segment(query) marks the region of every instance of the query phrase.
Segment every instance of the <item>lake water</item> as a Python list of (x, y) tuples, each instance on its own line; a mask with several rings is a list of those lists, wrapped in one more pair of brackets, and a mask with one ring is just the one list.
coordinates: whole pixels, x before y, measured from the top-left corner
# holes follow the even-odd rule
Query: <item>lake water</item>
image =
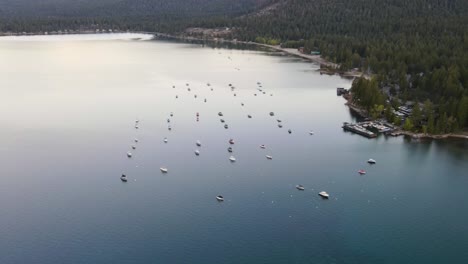
[[(77, 37), (0, 38), (0, 156), (1, 160), (0, 207), (0, 263), (341, 263), (468, 263), (468, 143), (464, 141), (417, 141), (382, 137), (372, 140), (342, 131), (341, 123), (353, 119), (342, 98), (336, 96), (336, 87), (350, 87), (350, 81), (336, 76), (321, 76), (316, 70), (318, 66), (298, 59), (269, 52), (214, 48), (198, 45), (146, 40), (145, 36), (120, 34)], [(237, 162), (231, 164), (227, 150), (230, 137), (236, 141), (233, 147)], [(230, 129), (224, 129), (218, 114), (221, 110)], [(331, 198), (325, 201), (317, 195), (319, 191), (327, 191)], [(200, 156), (195, 156), (196, 140), (201, 140)], [(123, 172), (130, 180), (125, 184), (118, 179)], [(366, 162), (370, 157), (378, 161), (371, 167)], [(222, 203), (215, 201), (219, 193), (226, 198)], [(167, 166), (169, 173), (161, 174), (160, 166)], [(134, 138), (138, 138), (137, 149), (131, 150)], [(259, 92), (257, 82), (261, 83), (266, 94)], [(366, 169), (367, 175), (356, 174), (358, 169)], [(305, 186), (305, 191), (296, 190), (297, 183)], [(139, 130), (134, 128), (136, 118), (140, 120)], [(276, 119), (281, 119), (284, 127), (278, 128)], [(134, 152), (131, 159), (126, 157), (127, 150)], [(273, 155), (273, 160), (267, 160), (264, 155)], [(168, 117), (173, 130), (168, 131)]]

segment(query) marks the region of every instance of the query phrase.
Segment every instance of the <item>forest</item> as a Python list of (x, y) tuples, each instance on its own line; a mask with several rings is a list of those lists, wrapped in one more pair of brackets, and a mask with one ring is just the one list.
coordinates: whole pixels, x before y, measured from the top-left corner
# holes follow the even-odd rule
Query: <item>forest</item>
[(163, 32), (177, 34), (189, 27), (229, 27), (235, 29), (227, 38), (276, 44), (292, 48), (304, 47), (305, 52), (318, 51), (327, 60), (340, 64), (340, 70), (358, 69), (370, 76), (372, 80), (356, 79), (352, 88), (356, 93), (355, 99), (374, 116), (381, 115), (398, 122), (390, 113), (400, 105), (412, 101), (415, 113), (405, 121), (404, 128), (414, 131), (438, 134), (466, 130), (468, 119), (468, 0), (313, 0), (171, 0), (105, 0), (97, 1), (45, 0), (46, 4), (32, 10), (30, 4), (34, 0), (0, 0), (0, 32), (40, 32), (67, 29), (109, 28), (113, 29)]

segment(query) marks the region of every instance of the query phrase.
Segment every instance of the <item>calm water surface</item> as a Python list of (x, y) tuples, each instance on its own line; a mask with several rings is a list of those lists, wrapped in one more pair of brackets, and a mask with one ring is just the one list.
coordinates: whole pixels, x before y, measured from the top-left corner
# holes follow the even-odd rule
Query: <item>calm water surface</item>
[[(336, 96), (336, 87), (350, 87), (350, 81), (334, 76), (322, 76), (316, 72), (317, 66), (294, 58), (258, 51), (218, 49), (187, 44), (137, 40), (119, 40), (122, 36), (115, 36), (102, 40), (97, 36), (81, 40), (77, 37), (58, 38), (0, 39), (0, 156), (1, 160), (0, 207), (0, 263), (447, 263), (468, 263), (468, 145), (466, 141), (419, 142), (383, 137), (373, 140), (341, 131), (341, 123), (354, 120), (341, 97)], [(229, 162), (228, 141), (231, 137), (236, 141), (233, 154), (238, 162)], [(132, 159), (126, 157), (135, 137), (139, 139)], [(195, 140), (201, 140), (200, 156), (194, 156)], [(324, 189), (332, 196), (324, 201), (316, 194)], [(224, 129), (217, 114), (222, 112), (230, 129)], [(218, 204), (214, 197), (221, 193), (227, 201)], [(125, 172), (130, 180), (123, 184), (118, 177)], [(365, 163), (370, 157), (378, 161), (373, 167)], [(257, 90), (257, 82), (261, 82), (266, 95)], [(170, 169), (167, 175), (159, 171), (161, 165)], [(307, 189), (301, 192), (294, 189), (298, 183)], [(276, 118), (283, 120), (283, 128), (277, 128)], [(366, 169), (367, 175), (358, 176), (358, 169)], [(140, 130), (133, 127), (137, 117), (140, 121)], [(171, 111), (171, 132), (166, 119)], [(264, 155), (272, 155), (274, 160), (267, 160)], [(236, 87), (233, 93), (229, 87), (230, 83)], [(264, 150), (259, 148), (260, 143), (268, 147)]]

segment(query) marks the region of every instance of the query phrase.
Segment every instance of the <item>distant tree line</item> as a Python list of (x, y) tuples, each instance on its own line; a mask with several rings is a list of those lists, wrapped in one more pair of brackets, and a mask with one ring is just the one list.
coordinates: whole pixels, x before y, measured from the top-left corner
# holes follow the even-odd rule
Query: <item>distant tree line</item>
[(50, 16), (45, 10), (22, 17), (1, 5), (4, 0), (0, 0), (0, 32), (40, 32), (67, 29), (109, 29), (150, 31), (170, 33), (182, 32), (189, 27), (227, 27), (236, 29), (224, 37), (294, 48), (303, 47), (305, 52), (317, 51), (328, 60), (339, 64), (342, 71), (355, 68), (375, 77), (371, 80), (358, 79), (352, 84), (356, 102), (374, 115), (384, 108), (383, 115), (388, 115), (393, 120), (390, 109), (408, 101), (416, 102), (413, 115), (403, 126), (410, 130), (431, 133), (444, 133), (467, 129), (468, 122), (468, 0), (313, 0), (242, 0), (238, 1), (224, 0), (126, 0), (120, 1), (108, 0), (69, 11), (61, 11)]

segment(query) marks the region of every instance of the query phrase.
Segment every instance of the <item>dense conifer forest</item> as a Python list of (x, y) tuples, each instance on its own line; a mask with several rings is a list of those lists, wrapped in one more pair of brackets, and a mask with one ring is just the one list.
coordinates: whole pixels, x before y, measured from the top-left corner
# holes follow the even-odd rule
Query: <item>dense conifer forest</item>
[(234, 29), (225, 37), (271, 44), (280, 44), (284, 47), (296, 48), (303, 47), (305, 52), (319, 52), (328, 60), (340, 64), (340, 70), (359, 69), (372, 79), (358, 78), (353, 85), (353, 102), (367, 110), (375, 117), (385, 116), (390, 120), (399, 123), (392, 110), (409, 101), (413, 102), (413, 115), (404, 121), (404, 128), (412, 131), (432, 133), (446, 133), (464, 130), (468, 125), (468, 1), (464, 0), (246, 0), (110, 0), (93, 1), (47, 0), (42, 1), (24, 0), (0, 0), (0, 32), (39, 32), (68, 29), (106, 28), (124, 30), (139, 30), (172, 33), (179, 33), (190, 27), (227, 27)]

